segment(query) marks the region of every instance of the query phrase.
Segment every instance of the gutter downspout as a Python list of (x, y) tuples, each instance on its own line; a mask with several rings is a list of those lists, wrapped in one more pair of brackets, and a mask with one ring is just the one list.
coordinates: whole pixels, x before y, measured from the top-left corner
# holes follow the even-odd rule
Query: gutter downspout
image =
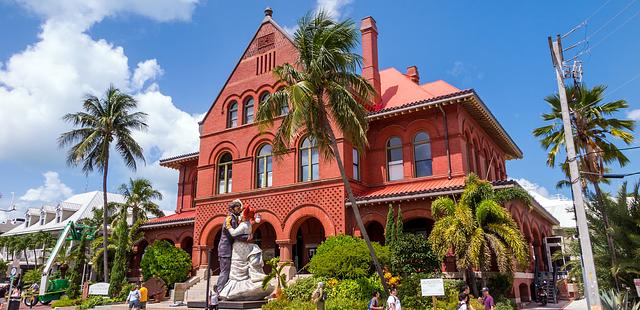
[(185, 188), (184, 190), (185, 185), (186, 175), (186, 166), (182, 165), (182, 176), (181, 187), (182, 187), (180, 199), (180, 210), (181, 212), (184, 208), (184, 196)]
[(447, 157), (448, 163), (448, 179), (451, 180), (452, 178), (452, 173), (450, 151), (448, 128), (447, 117), (442, 105), (438, 105), (443, 117), (443, 122), (445, 138), (446, 150)]

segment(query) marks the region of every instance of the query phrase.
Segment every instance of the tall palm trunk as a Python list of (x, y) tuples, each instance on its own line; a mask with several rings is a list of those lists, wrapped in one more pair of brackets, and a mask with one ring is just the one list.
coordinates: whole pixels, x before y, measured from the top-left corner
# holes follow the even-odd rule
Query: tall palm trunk
[(23, 248), (23, 253), (25, 260), (27, 266), (29, 266), (29, 262), (27, 254), (27, 249), (25, 248)]
[(104, 167), (103, 176), (103, 246), (104, 250), (103, 255), (103, 273), (105, 282), (109, 282), (108, 273), (108, 240), (107, 219), (108, 215), (107, 196), (107, 185), (108, 163), (109, 165), (108, 154), (109, 152), (107, 147), (106, 154), (107, 154)]
[(34, 263), (36, 270), (38, 267), (37, 255), (36, 250), (37, 250), (35, 246), (32, 250), (33, 250), (34, 256)]
[(389, 288), (384, 276), (383, 271), (365, 228), (352, 190), (344, 168), (340, 153), (335, 136), (331, 127), (328, 122), (325, 122), (325, 127), (330, 139), (330, 146), (334, 154), (335, 159), (338, 166), (345, 189), (354, 214), (355, 219), (362, 236), (366, 243), (373, 261), (375, 267), (381, 282), (386, 292), (389, 292)]

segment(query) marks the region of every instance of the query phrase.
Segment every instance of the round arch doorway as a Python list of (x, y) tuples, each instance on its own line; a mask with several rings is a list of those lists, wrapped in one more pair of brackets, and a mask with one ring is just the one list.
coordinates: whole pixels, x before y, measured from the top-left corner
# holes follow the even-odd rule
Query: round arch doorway
[(303, 221), (300, 225), (297, 231), (293, 252), (293, 261), (296, 268), (301, 273), (308, 273), (305, 267), (309, 262), (311, 258), (314, 254), (319, 244), (325, 240), (325, 232), (322, 224), (317, 218), (310, 217)]

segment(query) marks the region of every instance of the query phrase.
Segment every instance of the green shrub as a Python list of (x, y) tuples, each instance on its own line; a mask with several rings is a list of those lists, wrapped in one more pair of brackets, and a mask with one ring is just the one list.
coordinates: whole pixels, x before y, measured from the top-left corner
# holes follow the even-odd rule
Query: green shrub
[(496, 299), (496, 302), (494, 306), (494, 310), (513, 310), (517, 309), (515, 303), (511, 300), (505, 297), (501, 297)]
[(126, 283), (128, 284), (123, 285), (118, 295), (115, 297), (113, 298), (117, 301), (125, 301), (128, 296), (129, 293), (134, 286), (135, 288), (135, 284), (131, 283)]
[(311, 295), (317, 286), (317, 283), (321, 281), (326, 283), (326, 279), (318, 277), (312, 276), (299, 279), (296, 282), (284, 289), (284, 293), (287, 299), (291, 300), (310, 301)]
[(262, 310), (315, 310), (316, 308), (314, 304), (308, 301), (294, 300), (282, 299), (268, 302), (267, 304), (263, 305)]
[(342, 299), (363, 300), (368, 301), (371, 297), (371, 293), (375, 290), (382, 292), (384, 291), (382, 286), (377, 276), (373, 276), (368, 278), (350, 279), (339, 281), (338, 285), (329, 291), (329, 298), (334, 299)]
[(53, 308), (58, 307), (67, 307), (79, 305), (82, 301), (81, 299), (72, 299), (65, 295), (61, 297), (61, 299), (53, 301), (51, 304), (52, 309)]
[(90, 296), (90, 297), (82, 302), (77, 308), (79, 310), (84, 310), (94, 308), (97, 306), (109, 304), (113, 302), (114, 301), (109, 298), (100, 296)]
[(394, 274), (405, 275), (415, 273), (424, 273), (433, 272), (440, 269), (441, 262), (433, 252), (427, 238), (421, 235), (405, 233), (397, 235), (397, 240), (390, 245), (391, 259), (391, 267)]
[(496, 273), (489, 276), (487, 280), (487, 285), (491, 292), (491, 294), (496, 300), (506, 296), (511, 291), (513, 283), (513, 274)]
[(360, 300), (353, 298), (328, 298), (325, 304), (325, 309), (330, 310), (346, 310), (363, 309), (367, 309), (368, 300)]
[(26, 271), (22, 277), (22, 286), (24, 287), (28, 287), (32, 285), (34, 283), (40, 283), (42, 275), (42, 269), (40, 268), (35, 268), (37, 269), (33, 269)]
[(141, 261), (141, 268), (145, 281), (154, 276), (161, 278), (166, 283), (167, 287), (173, 287), (173, 283), (185, 281), (192, 266), (191, 258), (188, 253), (181, 249), (174, 246), (170, 243), (164, 240), (158, 240), (146, 249)]
[[(366, 243), (362, 239), (344, 235), (327, 238), (317, 249), (309, 264), (309, 271), (318, 276), (339, 279), (356, 279), (370, 276), (374, 271), (374, 267)], [(390, 254), (388, 248), (373, 242), (373, 246), (375, 250), (379, 260), (382, 265), (388, 265)]]

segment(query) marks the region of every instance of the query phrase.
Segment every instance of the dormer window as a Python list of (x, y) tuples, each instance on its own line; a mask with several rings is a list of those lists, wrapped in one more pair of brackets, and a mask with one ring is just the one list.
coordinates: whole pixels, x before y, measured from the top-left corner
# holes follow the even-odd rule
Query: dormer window
[(55, 221), (56, 223), (60, 223), (62, 220), (62, 214), (63, 212), (61, 207), (59, 205), (56, 209), (56, 216)]
[(27, 227), (31, 226), (31, 217), (28, 211), (25, 214), (25, 220), (26, 218), (25, 226)]
[(43, 208), (42, 210), (41, 208), (40, 212), (40, 216), (39, 221), (40, 225), (44, 225), (45, 224), (46, 214)]

